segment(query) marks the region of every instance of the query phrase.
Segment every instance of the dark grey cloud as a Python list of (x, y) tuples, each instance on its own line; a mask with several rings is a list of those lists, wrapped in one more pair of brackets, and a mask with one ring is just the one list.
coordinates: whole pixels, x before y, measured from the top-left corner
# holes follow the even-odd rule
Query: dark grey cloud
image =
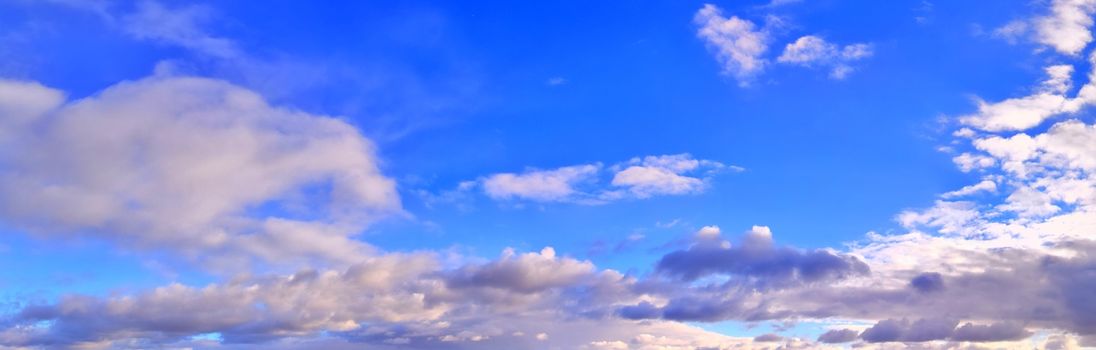
[(843, 343), (855, 341), (859, 337), (860, 332), (850, 329), (838, 329), (834, 330), (830, 330), (820, 335), (817, 340), (822, 343)]
[(773, 243), (772, 238), (766, 234), (751, 233), (745, 236), (741, 244), (732, 247), (714, 240), (718, 238), (704, 238), (685, 250), (674, 251), (663, 256), (657, 264), (657, 270), (661, 273), (686, 280), (693, 280), (706, 276), (720, 274), (743, 278), (760, 286), (782, 285), (792, 282), (811, 282), (840, 279), (850, 276), (868, 274), (871, 270), (863, 261), (851, 255), (836, 253), (821, 249), (813, 250), (801, 250), (789, 247), (776, 247)]
[(672, 300), (663, 308), (662, 317), (665, 319), (679, 321), (705, 321), (710, 322), (723, 320), (731, 318), (737, 314), (738, 308), (738, 302), (731, 300), (723, 300), (712, 298), (703, 298), (685, 297)]
[(618, 312), (618, 316), (628, 319), (632, 319), (636, 320), (641, 319), (646, 319), (657, 318), (661, 316), (662, 310), (656, 306), (648, 302), (642, 302), (635, 305), (627, 306), (620, 308)]
[(910, 286), (916, 290), (924, 293), (939, 291), (945, 288), (942, 275), (938, 273), (922, 273), (911, 279)]
[(936, 318), (938, 319), (920, 319), (915, 321), (890, 319), (880, 321), (859, 336), (864, 340), (871, 343), (890, 342), (922, 342), (942, 340), (969, 342), (990, 342), (1016, 340), (1026, 338), (1032, 334), (1019, 324), (1006, 322), (1002, 322), (985, 325), (977, 325), (969, 322), (957, 327), (958, 322), (953, 320)]
[(777, 334), (769, 333), (754, 337), (752, 341), (759, 342), (780, 342), (785, 340), (785, 338)]

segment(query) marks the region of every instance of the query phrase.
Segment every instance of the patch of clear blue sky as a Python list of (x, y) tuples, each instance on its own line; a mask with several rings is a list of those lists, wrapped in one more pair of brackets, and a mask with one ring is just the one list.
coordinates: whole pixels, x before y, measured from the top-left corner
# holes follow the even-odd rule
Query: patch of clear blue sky
[[(871, 42), (875, 55), (856, 64), (856, 71), (843, 81), (829, 80), (825, 71), (772, 64), (749, 89), (718, 73), (721, 69), (696, 35), (692, 17), (704, 2), (670, 1), (469, 2), (465, 1), (335, 2), (209, 2), (214, 16), (204, 30), (239, 44), (245, 63), (232, 63), (154, 42), (136, 40), (93, 14), (48, 4), (0, 3), (2, 76), (37, 80), (81, 98), (122, 80), (146, 77), (161, 60), (172, 60), (182, 72), (230, 80), (264, 93), (274, 104), (345, 117), (378, 143), (386, 174), (399, 180), (405, 205), (417, 220), (392, 220), (379, 224), (361, 238), (392, 251), (457, 247), (492, 258), (505, 246), (534, 250), (551, 245), (564, 254), (590, 258), (604, 267), (644, 274), (672, 242), (705, 225), (718, 225), (733, 236), (753, 225), (770, 225), (778, 242), (803, 247), (837, 246), (871, 231), (895, 231), (892, 217), (904, 208), (929, 206), (936, 194), (977, 181), (957, 171), (947, 155), (934, 150), (950, 139), (936, 118), (973, 111), (972, 93), (994, 100), (1022, 92), (1012, 89), (1039, 80), (1045, 58), (1029, 54), (1033, 47), (992, 38), (987, 32), (1032, 9), (1027, 2), (939, 1), (926, 8), (922, 1), (839, 1), (819, 0), (768, 9), (759, 1), (716, 1), (725, 13), (760, 23), (768, 13), (785, 17), (790, 25), (774, 36), (767, 57), (774, 58), (785, 44), (810, 33), (840, 44)], [(596, 162), (611, 164), (636, 156), (685, 153), (747, 168), (746, 172), (716, 176), (709, 191), (698, 195), (622, 201), (601, 206), (532, 204), (520, 209), (477, 198), (467, 211), (445, 203), (428, 208), (412, 191), (443, 191), (486, 174)], [(118, 254), (108, 245), (53, 247), (4, 233), (3, 267), (21, 266), (25, 288), (98, 292), (129, 283), (153, 285), (164, 280), (133, 264), (144, 258)], [(84, 267), (111, 272), (94, 274), (96, 282), (72, 287), (42, 279), (57, 273), (82, 273)], [(636, 232), (647, 238), (622, 252), (589, 254), (599, 240), (611, 247)], [(548, 79), (565, 78), (566, 84), (549, 86)], [(675, 220), (680, 224), (667, 228), (654, 226)]]

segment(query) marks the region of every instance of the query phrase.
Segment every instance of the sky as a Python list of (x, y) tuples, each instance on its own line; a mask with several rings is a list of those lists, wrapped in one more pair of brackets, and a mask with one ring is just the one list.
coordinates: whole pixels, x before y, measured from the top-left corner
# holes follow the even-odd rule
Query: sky
[(221, 1), (0, 0), (0, 349), (1096, 349), (1096, 95), (1094, 0), (945, 1), (746, 0), (713, 2)]

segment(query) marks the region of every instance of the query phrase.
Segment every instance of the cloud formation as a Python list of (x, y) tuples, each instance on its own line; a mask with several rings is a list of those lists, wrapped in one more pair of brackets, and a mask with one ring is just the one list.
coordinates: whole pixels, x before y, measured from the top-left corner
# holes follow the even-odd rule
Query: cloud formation
[(862, 43), (841, 46), (830, 43), (818, 36), (809, 35), (801, 37), (795, 41), (786, 45), (782, 54), (777, 58), (778, 62), (809, 67), (822, 67), (830, 70), (829, 76), (834, 79), (843, 79), (854, 70), (850, 63), (872, 56), (873, 52), (870, 45)]
[(698, 27), (697, 36), (704, 40), (709, 49), (715, 54), (717, 60), (722, 66), (723, 73), (737, 79), (740, 85), (748, 86), (754, 77), (762, 71), (767, 63), (763, 56), (768, 48), (768, 34), (752, 22), (735, 16), (725, 17), (721, 9), (711, 4), (705, 4), (694, 16), (694, 22)]
[[(568, 166), (551, 169), (538, 169), (532, 168), (520, 173), (499, 173), (489, 175), (477, 180), (464, 183), (458, 188), (457, 192), (466, 192), (481, 188), (486, 195), (494, 200), (511, 201), (520, 200), (536, 202), (562, 202), (584, 204), (600, 204), (623, 199), (643, 199), (657, 196), (693, 194), (703, 192), (707, 187), (712, 176), (722, 170), (742, 171), (739, 167), (725, 165), (716, 161), (697, 159), (688, 154), (667, 155), (639, 157), (607, 167), (599, 163)], [(608, 179), (603, 178), (606, 173), (613, 175)]]
[[(191, 255), (223, 251), (225, 257), (274, 260), (301, 258), (354, 260), (370, 248), (348, 238), (374, 221), (401, 211), (394, 182), (381, 174), (372, 144), (353, 127), (337, 119), (270, 106), (252, 92), (216, 79), (159, 76), (118, 84), (90, 97), (65, 102), (62, 93), (31, 82), (0, 81), (0, 110), (5, 111), (0, 127), (2, 149), (0, 153), (0, 213), (5, 221), (42, 234), (58, 235), (91, 233), (136, 248), (143, 247), (180, 249)], [(250, 210), (258, 206), (278, 207), (278, 214), (258, 216)]]
[(830, 279), (839, 279), (849, 276), (869, 273), (868, 266), (855, 257), (837, 254), (825, 250), (803, 251), (774, 245), (771, 232), (768, 227), (756, 226), (746, 234), (738, 245), (732, 245), (722, 239), (719, 235), (707, 234), (698, 235), (697, 242), (687, 249), (668, 253), (657, 264), (658, 271), (687, 280), (694, 280), (711, 274), (722, 274), (756, 281), (763, 285), (797, 282), (808, 283)]
[(1093, 23), (1093, 14), (1096, 10), (1096, 1), (1088, 0), (1051, 0), (1047, 13), (1033, 17), (1013, 20), (994, 30), (994, 35), (1014, 43), (1018, 39), (1027, 39), (1048, 47), (1063, 55), (1078, 56), (1092, 40), (1091, 27)]

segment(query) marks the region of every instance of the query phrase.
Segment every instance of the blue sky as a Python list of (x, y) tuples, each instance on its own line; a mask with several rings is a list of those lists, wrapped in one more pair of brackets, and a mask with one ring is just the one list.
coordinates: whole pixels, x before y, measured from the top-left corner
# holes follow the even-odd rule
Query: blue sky
[[(1096, 3), (1080, 0), (981, 2), (879, 1), (577, 2), (547, 3), (412, 1), (394, 3), (21, 1), (0, 2), (0, 152), (0, 294), (4, 304), (0, 348), (130, 347), (574, 348), (957, 346), (983, 343), (1002, 348), (1096, 347), (1091, 293), (1046, 297), (1046, 290), (1083, 290), (1093, 284), (1096, 193), (1093, 121), (1088, 106), (1096, 102), (1089, 45)], [(1044, 298), (1027, 309), (999, 311), (987, 303)], [(292, 296), (296, 279), (306, 279), (318, 297)], [(1005, 272), (1046, 282), (1006, 287)], [(187, 319), (153, 313), (183, 307), (194, 309)], [(1061, 261), (1061, 268), (1032, 265), (1038, 260)], [(953, 312), (968, 296), (982, 302)], [(1014, 294), (981, 291), (991, 285)], [(250, 300), (225, 309), (225, 300)]]

